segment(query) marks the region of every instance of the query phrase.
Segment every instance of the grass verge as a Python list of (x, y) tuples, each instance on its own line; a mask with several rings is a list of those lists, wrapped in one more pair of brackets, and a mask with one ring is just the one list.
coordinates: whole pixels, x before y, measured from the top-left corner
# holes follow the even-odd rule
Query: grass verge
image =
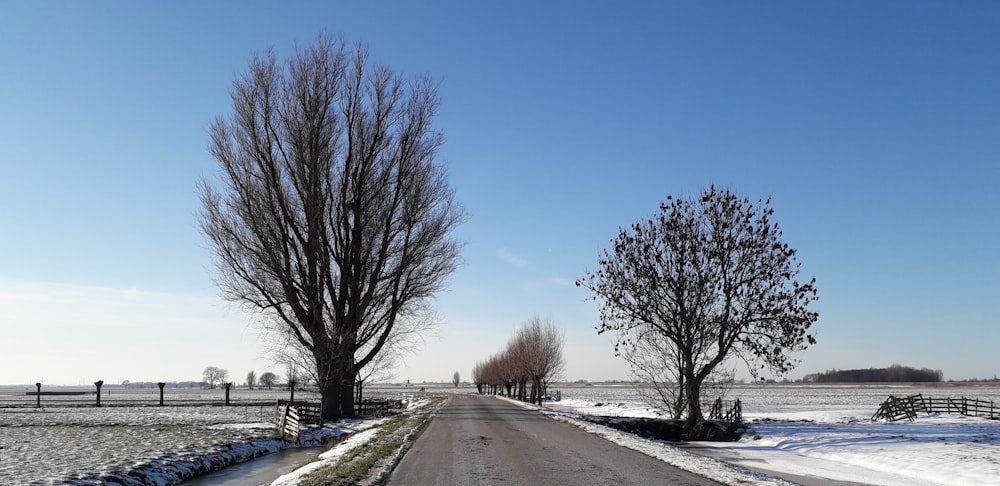
[(350, 450), (343, 454), (335, 464), (310, 473), (301, 479), (300, 486), (341, 486), (377, 483), (381, 476), (372, 472), (377, 469), (385, 471), (393, 466), (405, 443), (416, 439), (429, 423), (429, 414), (444, 401), (444, 397), (436, 396), (430, 398), (429, 403), (416, 412), (408, 412), (390, 419), (379, 426), (379, 430), (371, 441)]

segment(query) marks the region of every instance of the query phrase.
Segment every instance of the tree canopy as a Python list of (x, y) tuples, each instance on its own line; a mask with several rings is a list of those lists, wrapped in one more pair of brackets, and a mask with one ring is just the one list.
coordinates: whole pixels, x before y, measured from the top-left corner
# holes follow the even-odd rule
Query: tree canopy
[(612, 332), (617, 334), (616, 353), (625, 354), (651, 352), (665, 353), (657, 360), (665, 366), (676, 366), (687, 406), (687, 430), (692, 430), (704, 421), (699, 395), (704, 382), (727, 358), (741, 357), (754, 372), (767, 368), (781, 375), (797, 365), (788, 353), (804, 349), (816, 339), (807, 331), (819, 316), (807, 306), (818, 298), (814, 280), (797, 281), (800, 265), (795, 258), (796, 251), (782, 240), (782, 232), (774, 221), (769, 199), (754, 201), (713, 186), (694, 199), (667, 198), (657, 215), (621, 230), (611, 249), (603, 252), (595, 269), (576, 282), (589, 290), (600, 305), (599, 333)]
[(203, 372), (203, 381), (211, 388), (215, 388), (216, 385), (224, 382), (228, 377), (229, 373), (227, 370), (212, 366), (207, 366)]

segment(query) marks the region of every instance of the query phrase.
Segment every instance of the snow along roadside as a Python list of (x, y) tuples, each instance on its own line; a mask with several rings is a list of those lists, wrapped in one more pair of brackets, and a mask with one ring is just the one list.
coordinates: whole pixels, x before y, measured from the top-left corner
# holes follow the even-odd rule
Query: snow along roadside
[(779, 478), (762, 473), (748, 470), (713, 458), (694, 454), (680, 449), (665, 442), (642, 438), (613, 428), (593, 423), (583, 419), (577, 414), (559, 411), (504, 397), (496, 397), (529, 409), (533, 409), (552, 418), (572, 424), (617, 444), (643, 453), (679, 468), (721, 483), (731, 485), (769, 485), (791, 486), (795, 484)]
[(296, 486), (308, 475), (330, 467), (336, 467), (341, 458), (356, 448), (369, 445), (374, 441), (389, 441), (403, 434), (401, 445), (390, 455), (378, 461), (368, 470), (367, 475), (357, 482), (362, 485), (380, 484), (385, 481), (411, 446), (422, 429), (436, 414), (446, 400), (430, 400), (424, 399), (411, 404), (405, 414), (420, 419), (416, 424), (390, 434), (386, 437), (377, 439), (381, 426), (392, 417), (369, 421), (367, 430), (358, 433), (319, 455), (317, 460), (272, 481), (271, 486)]

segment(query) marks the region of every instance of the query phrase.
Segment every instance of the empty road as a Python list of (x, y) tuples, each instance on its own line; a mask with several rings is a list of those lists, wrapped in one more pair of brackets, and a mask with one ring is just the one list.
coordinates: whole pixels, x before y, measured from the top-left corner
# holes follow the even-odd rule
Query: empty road
[(647, 455), (618, 445), (569, 424), (551, 419), (541, 414), (492, 397), (471, 395), (456, 395), (449, 399), (392, 473), (387, 483), (394, 485), (508, 485), (714, 485), (718, 483), (679, 469)]

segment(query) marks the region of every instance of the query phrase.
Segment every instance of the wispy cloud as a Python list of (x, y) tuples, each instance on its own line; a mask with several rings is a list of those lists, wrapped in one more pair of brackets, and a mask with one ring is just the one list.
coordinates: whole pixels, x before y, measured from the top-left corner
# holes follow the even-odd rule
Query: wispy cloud
[(512, 252), (505, 247), (498, 248), (498, 255), (501, 259), (518, 268), (528, 268), (529, 265), (527, 261), (518, 255)]

